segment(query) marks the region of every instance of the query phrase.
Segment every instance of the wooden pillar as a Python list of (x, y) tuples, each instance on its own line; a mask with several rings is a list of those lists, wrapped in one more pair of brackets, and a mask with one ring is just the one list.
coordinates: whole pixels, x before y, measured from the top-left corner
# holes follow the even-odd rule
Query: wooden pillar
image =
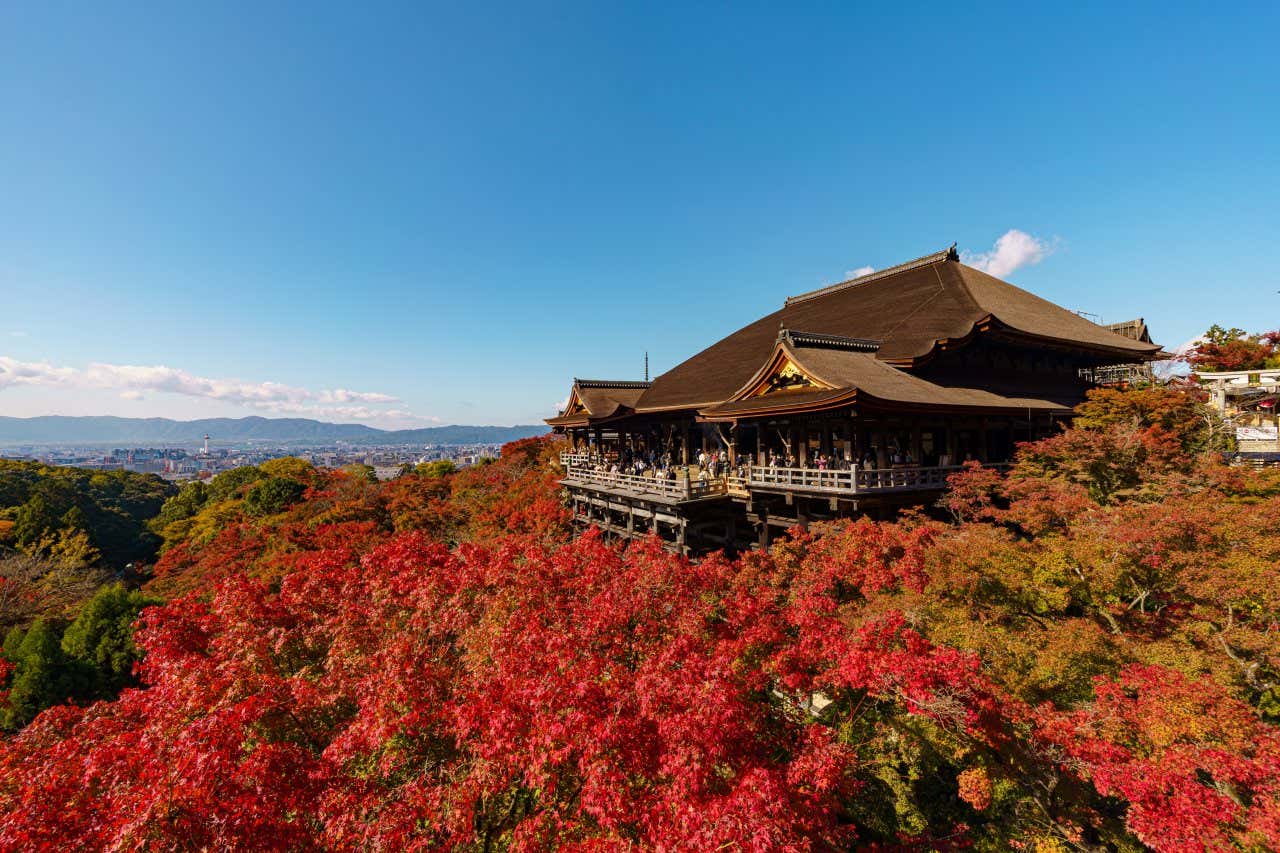
[(690, 461), (689, 447), (690, 443), (690, 436), (689, 423), (686, 421), (682, 423), (681, 464), (687, 466)]
[(916, 465), (922, 464), (922, 441), (920, 420), (917, 418), (912, 420), (910, 454)]
[(990, 424), (989, 419), (984, 417), (980, 421), (979, 439), (976, 457), (985, 464), (988, 460), (988, 445)]

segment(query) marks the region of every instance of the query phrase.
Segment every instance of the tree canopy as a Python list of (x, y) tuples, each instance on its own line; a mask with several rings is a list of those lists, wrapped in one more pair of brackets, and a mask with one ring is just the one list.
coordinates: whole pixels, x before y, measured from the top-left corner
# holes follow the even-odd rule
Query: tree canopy
[[(499, 461), (441, 477), (415, 473), (379, 485), (352, 471), (316, 472), (302, 497), (273, 513), (255, 512), (247, 496), (281, 472), (248, 480), (192, 517), (221, 508), (166, 551), (151, 589), (169, 600), (141, 611), (135, 635), (139, 682), (109, 701), (53, 706), (0, 746), (0, 846), (306, 849), (689, 849), (1262, 850), (1280, 845), (1280, 473), (1224, 466), (1198, 400), (1152, 390), (1094, 393), (1069, 431), (1022, 447), (1008, 475), (974, 465), (958, 474), (937, 512), (906, 513), (890, 523), (860, 519), (794, 530), (767, 551), (691, 561), (664, 551), (656, 539), (616, 546), (593, 531), (571, 540), (545, 439), (510, 444)], [(45, 622), (5, 642), (8, 660), (91, 659), (105, 672), (131, 656), (115, 627), (134, 610), (117, 589), (61, 635)], [(44, 699), (68, 688), (31, 675), (15, 693)]]
[(1280, 367), (1280, 331), (1251, 334), (1237, 328), (1226, 329), (1214, 324), (1189, 354), (1189, 360), (1196, 369), (1207, 371), (1238, 371)]

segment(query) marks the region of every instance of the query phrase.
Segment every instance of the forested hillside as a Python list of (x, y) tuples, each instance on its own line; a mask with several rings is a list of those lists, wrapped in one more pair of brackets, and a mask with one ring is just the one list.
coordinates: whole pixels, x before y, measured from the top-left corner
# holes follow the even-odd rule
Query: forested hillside
[(1280, 474), (1226, 466), (1210, 450), (1221, 438), (1212, 415), (1181, 391), (1095, 392), (1070, 431), (1024, 447), (1007, 476), (975, 466), (956, 476), (941, 506), (888, 523), (861, 520), (794, 532), (767, 552), (689, 562), (648, 543), (616, 547), (592, 533), (571, 542), (549, 441), (534, 438), (507, 446), (500, 461), (457, 472), (425, 469), (379, 485), (362, 470), (323, 471), (286, 459), (182, 489), (150, 523), (163, 551), (143, 592), (117, 591), (61, 643), (67, 656), (109, 658), (105, 623), (152, 598), (124, 652), (142, 656), (135, 687), (118, 678), (40, 715), (0, 746), (0, 848), (253, 849), (692, 849), (1260, 850), (1280, 848)]
[(15, 547), (31, 554), (64, 554), (78, 550), (86, 563), (99, 562), (114, 570), (132, 562), (150, 560), (159, 541), (148, 532), (147, 524), (175, 489), (156, 476), (122, 471), (102, 471), (48, 466), (33, 462), (0, 459), (0, 546)]

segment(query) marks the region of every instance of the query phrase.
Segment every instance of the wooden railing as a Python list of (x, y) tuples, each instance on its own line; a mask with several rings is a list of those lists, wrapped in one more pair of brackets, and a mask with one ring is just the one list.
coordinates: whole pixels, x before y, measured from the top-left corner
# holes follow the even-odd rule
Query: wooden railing
[(947, 477), (960, 470), (963, 466), (921, 466), (865, 469), (855, 466), (846, 470), (752, 466), (741, 476), (733, 475), (705, 479), (680, 475), (676, 479), (611, 472), (594, 466), (588, 462), (565, 459), (571, 454), (562, 454), (562, 460), (567, 472), (566, 478), (577, 482), (621, 489), (638, 494), (653, 494), (680, 501), (725, 494), (745, 497), (754, 489), (849, 495), (913, 491), (944, 490), (947, 485)]
[(808, 468), (785, 468), (762, 466), (749, 468), (745, 482), (747, 488), (770, 487), (793, 491), (852, 494), (879, 492), (925, 490), (939, 490), (946, 487), (947, 476), (961, 469), (961, 466), (903, 467), (876, 469), (865, 469), (855, 466), (847, 470), (823, 470)]
[(584, 466), (590, 463), (590, 454), (583, 452), (563, 452), (558, 455), (561, 466), (567, 469), (574, 466)]
[(682, 476), (672, 479), (597, 470), (587, 465), (567, 465), (567, 479), (586, 484), (615, 488), (638, 494), (650, 494), (678, 500), (688, 500), (725, 494), (725, 482), (723, 478), (711, 479), (690, 478)]

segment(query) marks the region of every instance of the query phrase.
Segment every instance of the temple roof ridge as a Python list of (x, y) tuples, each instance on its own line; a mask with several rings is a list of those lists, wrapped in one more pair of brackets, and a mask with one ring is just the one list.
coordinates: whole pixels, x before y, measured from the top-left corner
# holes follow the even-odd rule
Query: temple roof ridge
[(954, 243), (947, 249), (890, 267), (804, 293), (787, 297), (784, 302), (784, 307), (839, 291), (848, 288), (884, 278), (899, 273), (945, 261), (959, 261), (959, 256)]
[(797, 347), (812, 347), (830, 349), (844, 349), (863, 352), (876, 352), (883, 342), (879, 340), (800, 331), (788, 329), (784, 326), (779, 329), (779, 341)]
[(574, 384), (584, 388), (598, 388), (602, 389), (617, 388), (648, 388), (652, 386), (652, 381), (628, 380), (603, 380), (574, 378)]

